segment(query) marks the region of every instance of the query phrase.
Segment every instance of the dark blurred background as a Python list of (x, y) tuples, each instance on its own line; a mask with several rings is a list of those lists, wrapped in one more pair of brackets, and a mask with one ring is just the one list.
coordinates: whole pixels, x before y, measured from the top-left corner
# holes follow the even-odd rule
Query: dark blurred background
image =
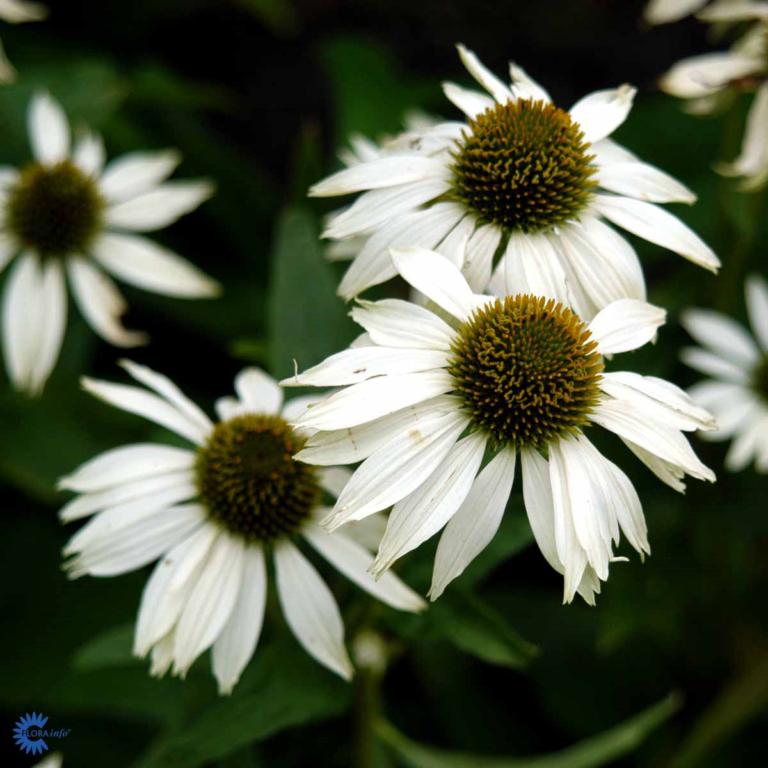
[[(68, 583), (60, 571), (60, 549), (69, 534), (57, 524), (55, 479), (99, 451), (133, 440), (168, 439), (161, 431), (94, 402), (77, 389), (80, 373), (123, 379), (115, 363), (122, 353), (97, 341), (73, 310), (61, 361), (41, 400), (28, 401), (0, 383), (0, 538), (3, 550), (0, 698), (3, 765), (33, 765), (11, 743), (12, 724), (23, 711), (43, 711), (73, 734), (61, 742), (66, 767), (115, 766), (448, 766), (447, 758), (377, 741), (370, 724), (379, 715), (414, 741), (471, 755), (452, 768), (481, 764), (473, 754), (520, 757), (494, 767), (661, 766), (764, 766), (768, 669), (766, 480), (749, 471), (731, 477), (722, 470), (723, 445), (695, 445), (721, 479), (714, 487), (692, 482), (684, 497), (661, 485), (620, 446), (601, 438), (599, 444), (627, 470), (643, 498), (654, 555), (646, 561), (616, 564), (596, 608), (560, 605), (561, 583), (530, 542), (518, 486), (498, 540), (424, 618), (407, 618), (371, 606), (341, 580), (331, 580), (345, 608), (349, 637), (374, 626), (393, 657), (380, 691), (369, 675), (349, 689), (305, 658), (275, 613), (253, 663), (231, 700), (217, 701), (206, 658), (197, 664), (187, 682), (149, 680), (145, 663), (130, 660), (130, 632), (146, 574)], [(519, 62), (566, 107), (590, 90), (631, 82), (640, 88), (635, 109), (616, 137), (645, 159), (680, 177), (700, 195), (696, 207), (675, 211), (717, 249), (725, 265), (718, 279), (656, 246), (635, 242), (645, 266), (651, 300), (670, 309), (670, 321), (655, 347), (619, 359), (620, 365), (689, 385), (696, 379), (676, 359), (687, 338), (677, 324), (678, 311), (691, 304), (715, 306), (744, 319), (741, 286), (748, 271), (766, 272), (767, 231), (763, 197), (741, 195), (711, 172), (712, 162), (737, 151), (744, 104), (729, 116), (695, 119), (655, 89), (656, 78), (678, 59), (707, 49), (706, 35), (694, 20), (649, 31), (641, 22), (642, 2), (618, 0), (291, 2), (287, 0), (61, 0), (44, 23), (0, 27), (0, 36), (20, 75), (17, 83), (0, 89), (0, 165), (28, 162), (25, 109), (33, 91), (46, 87), (61, 101), (76, 124), (86, 122), (104, 133), (110, 157), (132, 149), (177, 146), (186, 158), (176, 177), (207, 176), (217, 181), (217, 196), (158, 237), (225, 284), (219, 301), (183, 302), (124, 288), (132, 308), (126, 324), (151, 331), (152, 344), (130, 356), (163, 371), (206, 406), (231, 389), (232, 376), (245, 364), (260, 364), (279, 376), (314, 363), (346, 344), (355, 333), (334, 293), (341, 267), (325, 263), (317, 238), (320, 216), (330, 208), (304, 199), (308, 184), (337, 167), (336, 151), (353, 131), (375, 137), (399, 129), (406, 110), (456, 117), (439, 88), (441, 79), (469, 83), (453, 47), (463, 41), (502, 77), (509, 59)], [(665, 720), (629, 754), (572, 755), (560, 763), (529, 763), (524, 757), (553, 752), (605, 732), (673, 693), (679, 706), (664, 705)], [(427, 546), (404, 562), (401, 573), (420, 589), (427, 587), (432, 551)]]

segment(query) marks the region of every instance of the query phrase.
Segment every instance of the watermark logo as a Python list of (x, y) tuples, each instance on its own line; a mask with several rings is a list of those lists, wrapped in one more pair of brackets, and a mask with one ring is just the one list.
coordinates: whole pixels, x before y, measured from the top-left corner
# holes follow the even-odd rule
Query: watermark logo
[(28, 755), (40, 755), (49, 749), (46, 739), (67, 737), (71, 732), (70, 728), (53, 729), (44, 727), (48, 724), (48, 715), (33, 712), (25, 714), (18, 719), (14, 727), (14, 740), (17, 746)]

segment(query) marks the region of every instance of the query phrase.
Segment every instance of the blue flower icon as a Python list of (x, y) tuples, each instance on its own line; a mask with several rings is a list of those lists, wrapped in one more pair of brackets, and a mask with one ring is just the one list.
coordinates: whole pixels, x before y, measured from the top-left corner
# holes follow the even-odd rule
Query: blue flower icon
[(28, 713), (19, 718), (14, 727), (14, 741), (25, 753), (34, 755), (40, 754), (48, 750), (48, 746), (45, 740), (36, 733), (35, 729), (43, 729), (49, 718), (41, 713), (32, 713)]

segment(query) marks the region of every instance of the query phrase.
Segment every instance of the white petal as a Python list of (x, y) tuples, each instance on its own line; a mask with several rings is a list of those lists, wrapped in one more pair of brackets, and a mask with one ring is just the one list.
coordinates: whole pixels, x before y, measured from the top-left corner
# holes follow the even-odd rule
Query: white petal
[(711, 380), (705, 380), (695, 385), (689, 389), (689, 394), (692, 400), (704, 409), (713, 414), (716, 419), (717, 429), (700, 436), (705, 439), (720, 440), (729, 438), (749, 420), (753, 417), (755, 409), (760, 407), (758, 397), (748, 386)]
[(212, 655), (212, 668), (219, 685), (219, 693), (226, 696), (231, 692), (254, 653), (262, 628), (267, 591), (267, 577), (263, 549), (259, 546), (250, 546), (245, 548), (245, 556), (240, 590), (229, 618), (213, 646)]
[(48, 165), (57, 163), (66, 159), (69, 153), (70, 145), (70, 132), (68, 123), (65, 115), (59, 104), (48, 93), (37, 93), (33, 98), (30, 105), (28, 117), (28, 127), (33, 154), (39, 162)]
[(601, 401), (589, 416), (591, 420), (623, 438), (632, 442), (661, 459), (677, 466), (693, 477), (714, 482), (715, 474), (697, 458), (686, 438), (681, 432), (648, 418), (647, 414), (638, 413), (635, 408), (623, 401), (613, 399)]
[(51, 260), (43, 268), (38, 299), (42, 313), (41, 323), (38, 330), (38, 347), (29, 377), (29, 389), (32, 394), (41, 392), (58, 359), (66, 327), (67, 301), (64, 273), (60, 261)]
[(616, 162), (606, 165), (599, 165), (597, 180), (601, 187), (614, 193), (654, 203), (663, 203), (678, 202), (690, 204), (696, 202), (696, 196), (691, 190), (668, 174), (649, 164), (641, 162)]
[(94, 492), (142, 478), (147, 478), (183, 470), (191, 470), (195, 461), (195, 454), (189, 450), (158, 444), (145, 443), (129, 445), (107, 451), (81, 465), (70, 475), (60, 478), (57, 488), (83, 493)]
[(471, 489), (461, 505), (446, 526), (438, 544), (429, 596), (431, 600), (436, 600), (443, 592), (449, 583), (462, 574), (466, 568), (493, 538), (500, 524), (511, 492), (515, 471), (516, 455), (513, 449), (503, 448), (476, 477)]
[(201, 203), (210, 198), (214, 191), (213, 185), (207, 181), (181, 182), (170, 181), (126, 201), (116, 203), (107, 209), (104, 218), (106, 223), (114, 227), (143, 232), (158, 230), (174, 222), (182, 216), (197, 208)]
[(709, 0), (649, 0), (644, 12), (645, 18), (650, 24), (661, 24), (676, 21), (701, 9)]
[(353, 676), (353, 668), (344, 645), (344, 627), (336, 601), (325, 583), (315, 569), (293, 544), (283, 541), (276, 545), (274, 553), (278, 593), (285, 618), (292, 631), (305, 650), (319, 662), (346, 680)]
[(356, 426), (452, 390), (454, 385), (452, 377), (446, 370), (433, 370), (421, 372), (379, 377), (347, 387), (307, 410), (304, 416), (296, 422), (296, 426), (321, 430), (333, 430)]
[(48, 11), (44, 4), (36, 2), (30, 2), (27, 0), (1, 0), (0, 5), (0, 18), (11, 23), (18, 23), (42, 20), (47, 15)]
[(373, 190), (363, 194), (348, 208), (333, 218), (322, 236), (337, 239), (341, 239), (368, 232), (382, 224), (413, 211), (423, 204), (438, 198), (450, 189), (447, 168), (445, 178), (432, 178), (418, 182), (404, 184), (389, 188)]
[(462, 62), (474, 79), (481, 85), (500, 103), (505, 103), (512, 98), (511, 92), (505, 84), (485, 67), (474, 53), (461, 44), (456, 46)]
[(554, 299), (569, 307), (572, 303), (565, 274), (558, 255), (549, 239), (543, 234), (527, 234), (515, 231), (510, 237), (503, 258), (506, 294), (513, 295), (527, 293)]
[(192, 264), (175, 253), (141, 236), (104, 233), (96, 240), (91, 249), (93, 257), (107, 270), (123, 281), (148, 291), (181, 298), (194, 298), (215, 296), (221, 291), (220, 285)]
[(120, 202), (148, 191), (164, 181), (171, 175), (182, 159), (175, 149), (154, 152), (136, 152), (121, 156), (110, 163), (105, 170), (100, 180), (100, 191), (109, 202)]
[(757, 275), (750, 275), (746, 282), (746, 303), (751, 326), (756, 338), (764, 352), (768, 352), (768, 285), (764, 279)]
[(82, 384), (84, 389), (100, 399), (116, 407), (155, 422), (173, 431), (198, 445), (204, 444), (209, 431), (201, 428), (199, 424), (191, 419), (165, 400), (137, 387), (118, 384), (83, 377)]
[(395, 155), (382, 157), (341, 170), (311, 187), (309, 191), (310, 196), (323, 197), (349, 194), (366, 190), (389, 187), (444, 175), (444, 163), (435, 159), (418, 155)]
[(646, 467), (664, 483), (679, 493), (684, 493), (686, 486), (683, 480), (685, 473), (679, 466), (673, 463), (665, 461), (659, 458), (651, 452), (644, 449), (630, 440), (622, 438), (622, 440), (625, 444)]
[(708, 23), (745, 21), (755, 19), (765, 19), (768, 15), (768, 3), (754, 0), (717, 0), (697, 14), (697, 19)]
[(176, 622), (191, 590), (195, 585), (200, 571), (213, 543), (219, 535), (218, 529), (212, 525), (204, 525), (191, 536), (171, 550), (158, 562), (144, 589), (135, 630), (134, 653), (142, 657), (148, 653), (151, 647), (169, 633)]
[(358, 306), (352, 309), (352, 318), (367, 331), (373, 343), (386, 347), (400, 347), (418, 349), (449, 351), (456, 333), (439, 317), (429, 310), (412, 303), (397, 299), (385, 299), (377, 302), (360, 301)]
[(536, 101), (551, 102), (551, 98), (549, 94), (543, 87), (530, 77), (524, 69), (511, 61), (509, 67), (511, 83), (511, 91), (514, 99), (530, 99)]
[(338, 289), (339, 295), (346, 299), (350, 299), (369, 287), (389, 280), (397, 274), (389, 252), (391, 247), (418, 246), (429, 248), (436, 246), (464, 215), (464, 211), (458, 204), (448, 202), (434, 204), (424, 210), (414, 210), (388, 220), (368, 238), (343, 277)]
[(385, 509), (415, 491), (441, 464), (469, 421), (462, 413), (436, 413), (430, 420), (424, 419), (419, 429), (403, 431), (372, 453), (357, 469), (339, 497), (330, 516), (322, 524), (332, 530), (350, 520), (360, 520), (369, 515)]
[(474, 90), (464, 88), (452, 82), (443, 82), (442, 88), (445, 95), (458, 109), (465, 113), (468, 117), (473, 118), (494, 106), (494, 100), (483, 94)]
[(257, 368), (247, 368), (240, 372), (235, 379), (235, 389), (241, 402), (249, 412), (254, 412), (270, 414), (275, 414), (279, 413), (283, 400), (283, 393), (276, 381), (262, 370)]
[(72, 160), (86, 175), (93, 176), (97, 176), (101, 173), (105, 160), (105, 151), (103, 142), (100, 136), (90, 131), (85, 131), (78, 140), (74, 148)]
[(394, 264), (398, 272), (410, 285), (433, 301), (444, 310), (460, 320), (465, 320), (477, 306), (476, 298), (460, 271), (446, 259), (433, 251), (417, 247), (411, 247), (403, 249), (393, 249), (391, 253)]
[(303, 534), (307, 540), (327, 561), (348, 578), (377, 599), (396, 609), (418, 613), (426, 607), (426, 602), (393, 573), (386, 573), (379, 579), (374, 579), (369, 570), (373, 560), (372, 554), (359, 544), (340, 532), (328, 533), (314, 524), (304, 527)]
[(594, 92), (582, 98), (570, 109), (570, 116), (581, 127), (587, 141), (594, 142), (604, 138), (609, 135), (624, 122), (631, 109), (636, 89), (626, 84), (614, 89), (608, 89)]
[(500, 228), (494, 225), (484, 225), (476, 228), (467, 245), (462, 271), (471, 289), (476, 292), (485, 292), (491, 279), (494, 256), (502, 239), (502, 232)]
[(596, 195), (594, 199), (594, 206), (598, 211), (617, 225), (648, 241), (669, 249), (698, 265), (715, 272), (720, 268), (720, 261), (711, 249), (689, 228), (673, 215), (653, 204), (618, 196)]
[(319, 402), (323, 397), (319, 395), (309, 395), (307, 396), (295, 397), (285, 403), (281, 414), (284, 419), (290, 423), (297, 421), (306, 412), (308, 408)]
[(732, 163), (721, 163), (717, 165), (717, 169), (721, 174), (731, 176), (755, 176), (764, 173), (768, 164), (768, 84), (763, 84), (758, 89), (749, 111), (740, 154)]
[(666, 321), (666, 311), (651, 304), (633, 299), (622, 299), (612, 303), (600, 311), (589, 324), (589, 329), (602, 354), (612, 354), (637, 349), (653, 339), (658, 329)]
[(350, 479), (353, 472), (345, 467), (333, 466), (331, 467), (323, 467), (318, 470), (319, 482), (322, 489), (335, 498), (339, 496)]
[(382, 375), (397, 375), (437, 369), (447, 366), (448, 356), (444, 351), (425, 349), (411, 349), (373, 346), (345, 350), (330, 357), (321, 363), (283, 381), (282, 385), (324, 387), (350, 385)]
[(197, 657), (213, 644), (227, 623), (235, 604), (241, 588), (246, 547), (238, 540), (223, 533), (212, 545), (208, 558), (181, 613), (174, 634), (174, 670), (183, 675)]
[(761, 439), (765, 439), (766, 430), (768, 430), (768, 414), (764, 410), (760, 415), (755, 417), (752, 421), (744, 425), (742, 429), (734, 438), (725, 460), (725, 467), (732, 472), (742, 471), (756, 458), (760, 448)]
[(444, 527), (461, 505), (469, 493), (480, 466), (488, 439), (482, 433), (476, 432), (462, 439), (454, 445), (431, 476), (413, 492), (395, 504), (390, 514), (386, 530), (372, 568), (372, 573), (377, 576), (389, 568), (400, 557), (416, 548)]
[(744, 327), (731, 318), (712, 310), (688, 309), (681, 316), (681, 324), (695, 340), (719, 356), (741, 367), (750, 367), (757, 363), (759, 356), (758, 348)]
[(728, 51), (708, 53), (684, 59), (676, 63), (659, 81), (659, 86), (663, 91), (680, 98), (700, 98), (715, 94), (730, 82), (755, 73), (760, 70), (761, 63), (753, 56)]
[(685, 364), (698, 371), (725, 381), (744, 385), (749, 383), (749, 373), (742, 367), (717, 355), (700, 348), (688, 347), (681, 350), (680, 357)]
[(126, 301), (115, 285), (101, 270), (97, 269), (87, 260), (81, 257), (72, 257), (67, 260), (68, 274), (76, 303), (81, 313), (93, 330), (106, 341), (117, 346), (132, 347), (146, 344), (149, 340), (145, 333), (126, 330), (120, 321), (121, 316), (128, 310)]
[(435, 414), (456, 413), (461, 405), (456, 399), (450, 396), (443, 395), (403, 409), (362, 425), (346, 429), (318, 432), (310, 436), (303, 449), (294, 457), (298, 460), (319, 465), (353, 464), (365, 459), (399, 434), (408, 431), (423, 434), (429, 429)]

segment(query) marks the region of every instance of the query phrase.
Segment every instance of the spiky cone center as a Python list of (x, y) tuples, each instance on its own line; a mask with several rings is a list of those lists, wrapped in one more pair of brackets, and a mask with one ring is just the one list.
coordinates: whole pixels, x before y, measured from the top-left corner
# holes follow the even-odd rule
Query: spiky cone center
[(760, 360), (754, 369), (751, 378), (751, 385), (753, 390), (763, 402), (768, 405), (768, 354), (765, 354)]
[(44, 256), (61, 256), (84, 251), (90, 244), (99, 229), (104, 203), (95, 181), (70, 162), (65, 160), (54, 165), (33, 164), (26, 167), (9, 191), (6, 222), (8, 228), (23, 248), (31, 248)]
[(499, 446), (528, 447), (543, 451), (550, 442), (584, 427), (600, 396), (599, 384), (603, 367), (603, 360), (587, 326), (574, 312), (554, 300), (528, 295), (518, 295), (496, 300), (479, 309), (460, 327), (448, 369), (455, 382), (455, 388), (471, 418), (473, 426), (482, 430)]
[(593, 190), (596, 186), (594, 156), (589, 153), (590, 144), (585, 140), (583, 132), (566, 111), (540, 100), (519, 99), (490, 107), (469, 121), (467, 130), (455, 149), (452, 170), (452, 194), (483, 222), (495, 224), (508, 232), (537, 232), (573, 219), (587, 207)]
[(295, 534), (309, 518), (322, 495), (314, 467), (293, 460), (293, 455), (303, 448), (304, 440), (279, 416), (249, 414), (235, 417), (216, 426), (204, 446), (199, 450), (196, 463), (196, 476), (199, 494), (211, 520), (221, 525), (231, 533), (248, 541), (266, 543)]

